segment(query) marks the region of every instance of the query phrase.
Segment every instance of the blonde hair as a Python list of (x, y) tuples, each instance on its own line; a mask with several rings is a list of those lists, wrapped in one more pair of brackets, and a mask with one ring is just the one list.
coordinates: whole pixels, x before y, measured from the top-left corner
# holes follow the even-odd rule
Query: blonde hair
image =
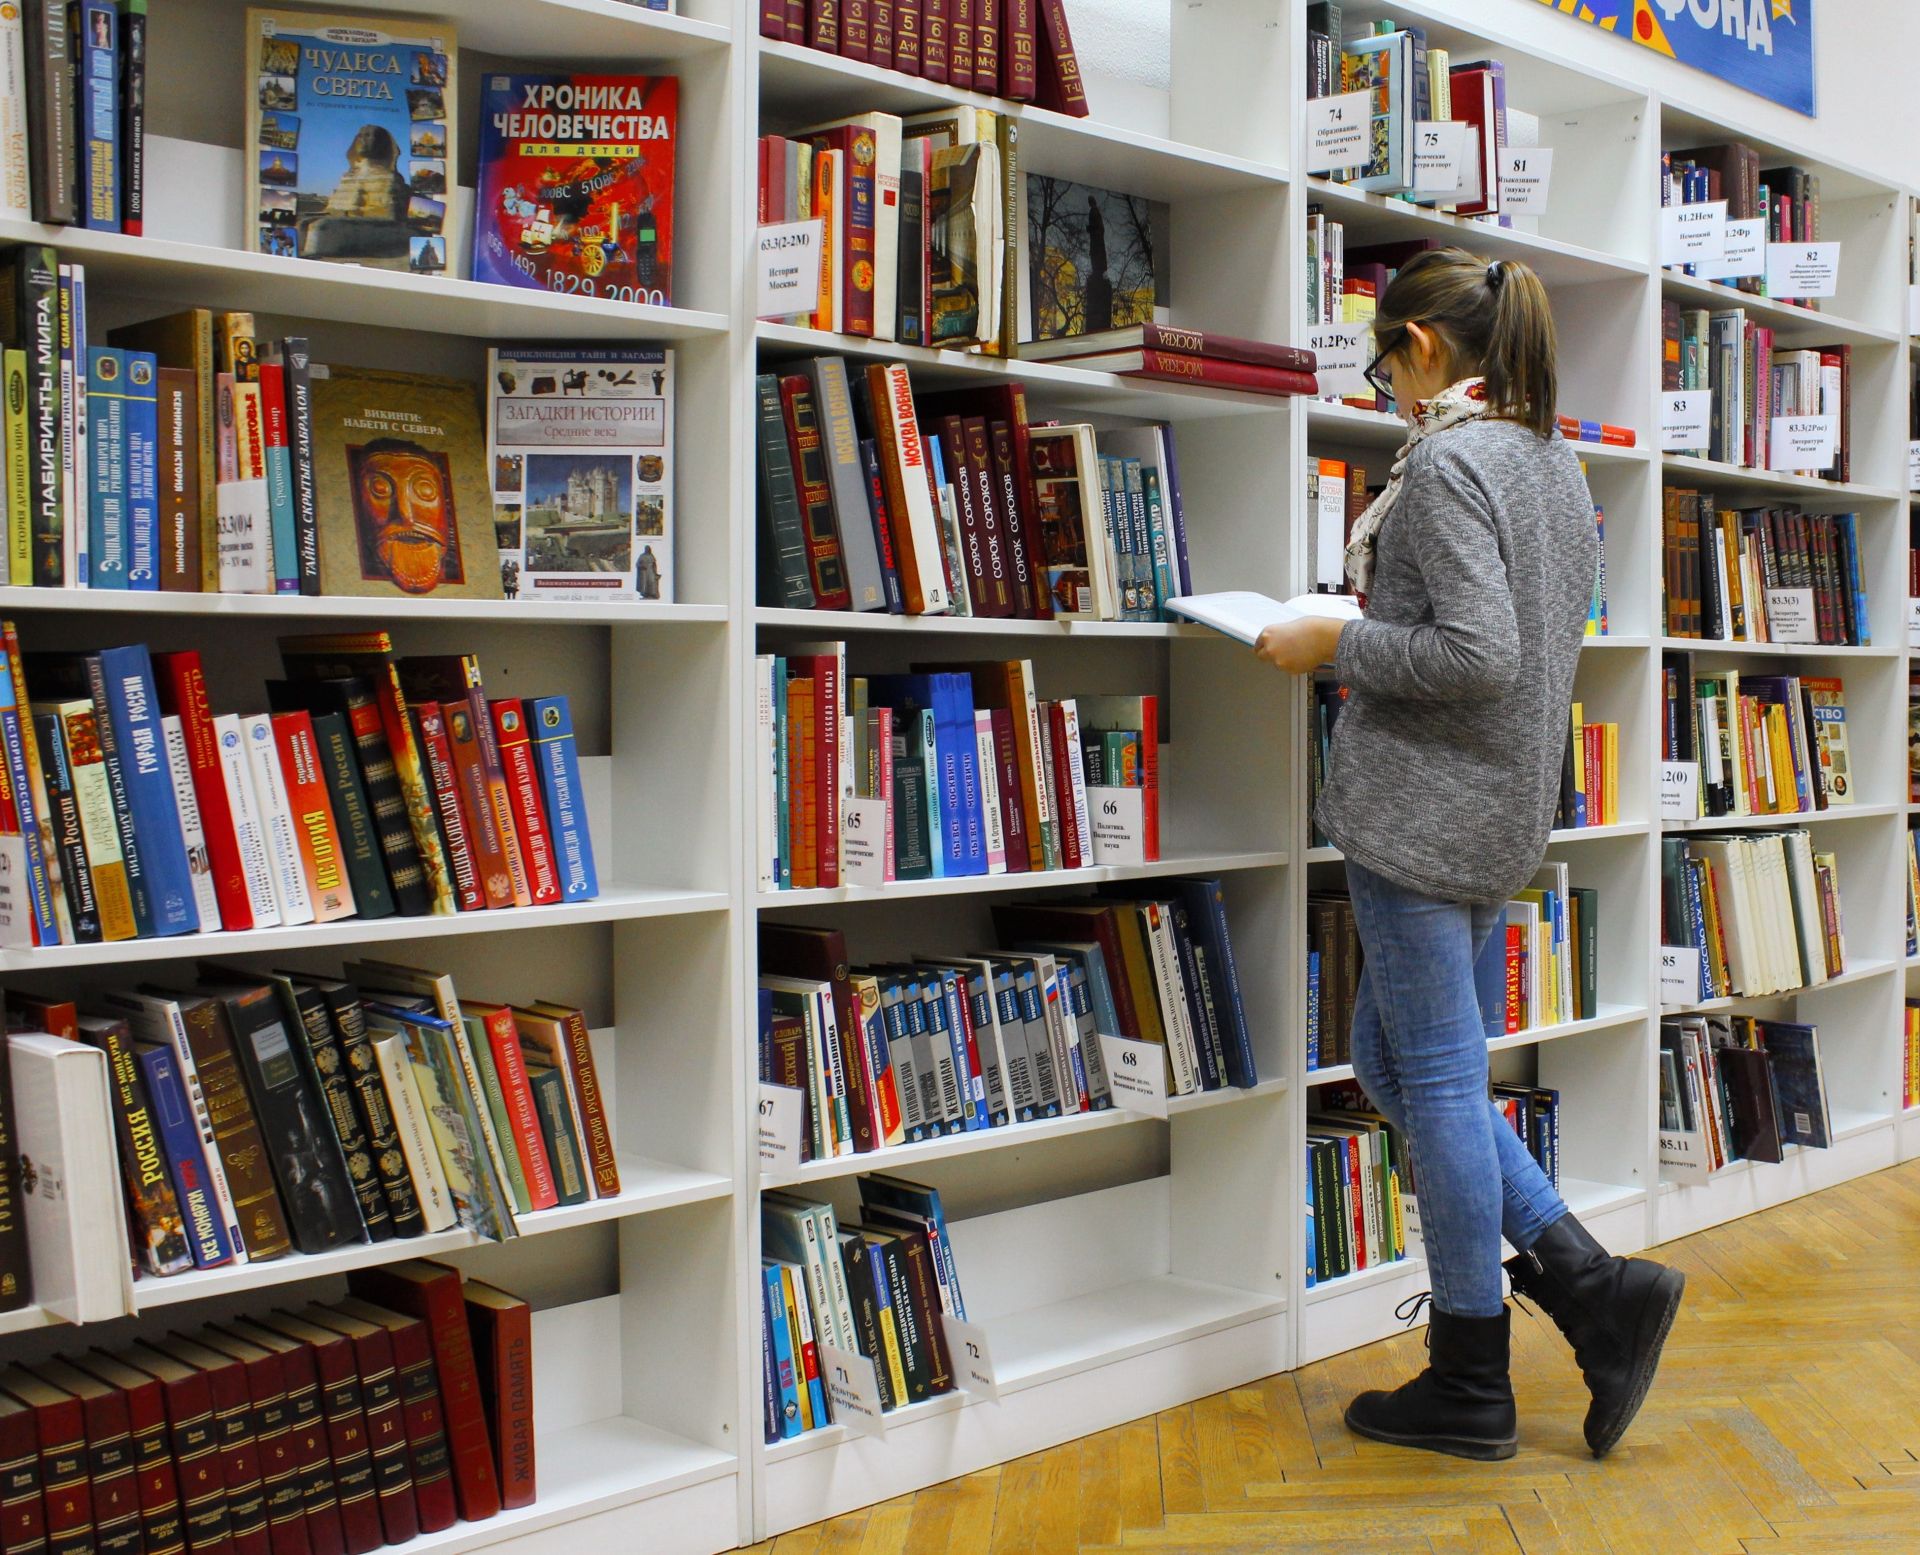
[(1376, 340), (1415, 322), (1436, 329), (1453, 354), (1455, 368), (1462, 374), (1484, 375), (1491, 415), (1521, 423), (1544, 439), (1552, 433), (1557, 403), (1556, 334), (1547, 292), (1536, 274), (1526, 264), (1509, 260), (1486, 261), (1462, 248), (1422, 251), (1401, 268), (1381, 299), (1374, 323)]

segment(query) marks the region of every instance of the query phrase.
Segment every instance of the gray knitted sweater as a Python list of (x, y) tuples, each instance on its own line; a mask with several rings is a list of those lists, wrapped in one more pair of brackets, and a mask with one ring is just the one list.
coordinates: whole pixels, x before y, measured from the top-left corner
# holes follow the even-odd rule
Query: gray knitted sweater
[(1557, 435), (1543, 442), (1518, 423), (1486, 419), (1440, 432), (1414, 449), (1405, 472), (1401, 496), (1380, 531), (1366, 617), (1343, 628), (1334, 667), (1350, 695), (1337, 720), (1316, 819), (1332, 841), (1366, 869), (1423, 893), (1451, 900), (1501, 901), (1525, 886), (1542, 861), (1556, 806), (1573, 683), (1598, 560), (1592, 503), (1574, 451)]

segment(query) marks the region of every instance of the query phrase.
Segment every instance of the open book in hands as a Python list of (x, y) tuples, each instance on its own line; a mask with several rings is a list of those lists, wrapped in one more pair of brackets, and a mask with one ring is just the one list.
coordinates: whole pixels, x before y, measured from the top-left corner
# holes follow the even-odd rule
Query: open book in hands
[(1166, 610), (1188, 618), (1252, 647), (1266, 627), (1309, 618), (1345, 621), (1360, 619), (1361, 613), (1357, 599), (1351, 595), (1310, 593), (1282, 602), (1254, 592), (1234, 591), (1170, 598), (1166, 603)]

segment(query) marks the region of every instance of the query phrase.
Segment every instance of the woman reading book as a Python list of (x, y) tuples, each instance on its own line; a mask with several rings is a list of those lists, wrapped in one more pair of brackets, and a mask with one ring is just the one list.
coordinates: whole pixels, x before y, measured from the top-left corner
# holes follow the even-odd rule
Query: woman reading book
[(1593, 504), (1574, 453), (1556, 433), (1556, 334), (1544, 286), (1527, 266), (1450, 249), (1417, 254), (1387, 288), (1374, 323), (1378, 355), (1366, 375), (1401, 408), (1411, 428), (1384, 490), (1355, 523), (1344, 562), (1364, 618), (1347, 622), (1307, 619), (1265, 629), (1254, 651), (1281, 670), (1302, 674), (1330, 661), (1350, 696), (1337, 724), (1316, 820), (1343, 853), (1365, 959), (1350, 1034), (1358, 1079), (1410, 1148), (1432, 1290), (1428, 1368), (1394, 1392), (1364, 1392), (1346, 1410), (1348, 1428), (1371, 1439), (1480, 1459), (1510, 1458), (1518, 1445), (1500, 1257), (1501, 1233), (1519, 1253), (1505, 1265), (1514, 1290), (1542, 1306), (1572, 1344), (1592, 1396), (1584, 1434), (1596, 1457), (1617, 1443), (1646, 1395), (1685, 1282), (1679, 1270), (1607, 1254), (1568, 1211), (1537, 1163), (1488, 1098), (1488, 1037), (1504, 1030), (1505, 905), (1545, 859), (1597, 557)]

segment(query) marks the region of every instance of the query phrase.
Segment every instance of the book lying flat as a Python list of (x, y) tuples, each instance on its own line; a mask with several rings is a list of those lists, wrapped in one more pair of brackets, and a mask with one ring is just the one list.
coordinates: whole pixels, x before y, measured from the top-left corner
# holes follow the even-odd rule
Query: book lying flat
[(1345, 621), (1361, 619), (1358, 601), (1351, 595), (1307, 593), (1282, 602), (1254, 592), (1232, 591), (1170, 598), (1166, 603), (1166, 609), (1251, 646), (1266, 627), (1311, 618)]

